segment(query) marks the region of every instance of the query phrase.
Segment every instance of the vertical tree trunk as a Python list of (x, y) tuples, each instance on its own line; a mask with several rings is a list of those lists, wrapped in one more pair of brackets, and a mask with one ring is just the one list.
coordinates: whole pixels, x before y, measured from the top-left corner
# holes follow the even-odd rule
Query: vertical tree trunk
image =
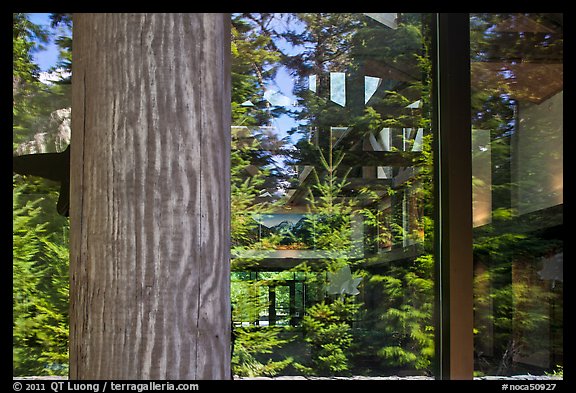
[(229, 14), (74, 14), (72, 138), (71, 142), (70, 379), (226, 379), (230, 377), (229, 156), (230, 147)]

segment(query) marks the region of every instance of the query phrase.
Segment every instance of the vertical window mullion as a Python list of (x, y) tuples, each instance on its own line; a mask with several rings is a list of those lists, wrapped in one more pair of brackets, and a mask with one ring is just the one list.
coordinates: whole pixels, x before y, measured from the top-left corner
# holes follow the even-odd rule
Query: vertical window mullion
[(434, 122), (436, 134), (435, 142), (436, 228), (436, 312), (437, 320), (436, 333), (437, 379), (473, 379), (473, 321), (472, 224), (471, 141), (469, 15), (464, 13), (438, 13), (435, 18), (433, 27), (435, 34), (433, 55), (434, 75)]

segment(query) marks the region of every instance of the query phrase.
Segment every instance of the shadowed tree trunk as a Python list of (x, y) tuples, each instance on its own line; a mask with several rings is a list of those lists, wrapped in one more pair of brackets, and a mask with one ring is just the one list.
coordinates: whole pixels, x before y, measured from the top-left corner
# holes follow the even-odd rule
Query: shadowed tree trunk
[(70, 373), (70, 379), (228, 379), (230, 375), (229, 222), (230, 93), (229, 50), (230, 30), (228, 14), (74, 14), (72, 138), (71, 142)]

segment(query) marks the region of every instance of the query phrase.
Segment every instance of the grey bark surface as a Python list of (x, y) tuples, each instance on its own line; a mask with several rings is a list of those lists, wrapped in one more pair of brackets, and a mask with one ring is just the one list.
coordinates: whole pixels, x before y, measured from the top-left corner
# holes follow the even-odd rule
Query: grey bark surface
[(229, 174), (230, 130), (229, 14), (74, 14), (72, 135), (71, 139), (70, 276), (70, 379), (230, 379), (230, 268), (229, 264), (230, 186)]

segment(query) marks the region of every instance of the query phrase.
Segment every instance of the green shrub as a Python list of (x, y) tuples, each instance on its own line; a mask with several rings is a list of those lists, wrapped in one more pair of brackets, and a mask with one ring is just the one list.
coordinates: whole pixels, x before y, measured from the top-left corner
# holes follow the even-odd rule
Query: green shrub
[[(22, 203), (24, 186), (15, 186), (13, 193), (13, 376), (46, 375), (68, 375), (68, 292), (69, 288), (68, 269), (67, 223), (62, 234), (47, 231), (48, 222), (41, 205), (44, 200), (40, 195), (24, 203)], [(46, 194), (47, 201), (53, 207), (56, 203)]]
[(310, 365), (295, 365), (300, 371), (318, 375), (335, 375), (342, 374), (349, 370), (348, 351), (352, 343), (351, 322), (361, 306), (342, 298), (330, 303), (322, 302), (316, 304), (309, 309), (307, 315), (303, 317), (304, 339), (309, 346), (311, 356)]

